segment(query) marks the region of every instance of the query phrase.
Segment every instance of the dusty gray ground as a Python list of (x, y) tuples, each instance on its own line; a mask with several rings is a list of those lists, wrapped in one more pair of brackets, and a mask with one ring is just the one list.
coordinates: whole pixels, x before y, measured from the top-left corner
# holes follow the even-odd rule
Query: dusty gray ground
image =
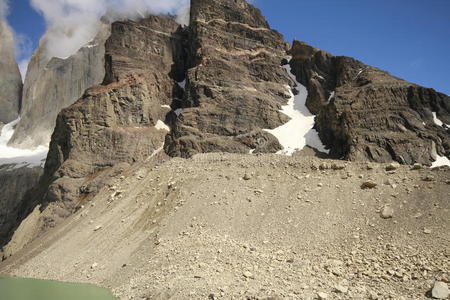
[[(123, 299), (263, 299), (270, 297), (281, 299), (317, 299), (325, 296), (329, 299), (426, 299), (425, 294), (437, 279), (449, 283), (450, 271), (450, 174), (449, 168), (413, 170), (406, 166), (388, 172), (385, 165), (371, 165), (318, 159), (311, 157), (285, 157), (274, 155), (253, 156), (249, 155), (210, 154), (197, 156), (190, 160), (174, 159), (158, 167), (140, 166), (117, 178), (92, 201), (76, 214), (0, 266), (0, 273), (19, 276), (95, 283), (110, 288)], [(366, 181), (377, 183), (376, 188), (362, 189), (361, 185)], [(393, 212), (393, 218), (383, 219), (381, 214), (384, 208), (385, 217)]]

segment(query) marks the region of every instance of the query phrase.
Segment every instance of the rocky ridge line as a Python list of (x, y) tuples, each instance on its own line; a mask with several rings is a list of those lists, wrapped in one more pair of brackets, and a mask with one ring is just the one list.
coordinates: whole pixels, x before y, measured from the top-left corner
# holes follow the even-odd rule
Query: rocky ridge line
[(382, 162), (397, 161), (404, 164), (420, 163), (429, 165), (436, 160), (437, 155), (450, 157), (450, 129), (447, 125), (439, 126), (434, 120), (433, 112), (443, 123), (450, 124), (450, 97), (428, 88), (421, 87), (394, 77), (385, 72), (348, 57), (335, 56), (301, 42), (295, 41), (290, 52), (293, 57), (291, 67), (299, 82), (306, 86), (308, 90), (307, 106), (316, 116), (316, 127), (320, 134), (322, 141), (330, 148), (332, 157), (355, 161), (367, 161)]

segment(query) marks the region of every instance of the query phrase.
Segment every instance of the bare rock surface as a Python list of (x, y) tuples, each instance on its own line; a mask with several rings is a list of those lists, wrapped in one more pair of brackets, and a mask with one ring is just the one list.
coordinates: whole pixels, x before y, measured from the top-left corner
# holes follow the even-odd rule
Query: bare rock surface
[(105, 53), (105, 42), (109, 35), (109, 25), (104, 24), (95, 39), (76, 53), (68, 58), (47, 58), (43, 45), (35, 52), (30, 61), (23, 90), (21, 115), (21, 119), (9, 144), (11, 146), (21, 148), (32, 148), (41, 145), (48, 145), (55, 126), (57, 116), (62, 109), (72, 104), (81, 97), (86, 89), (94, 85), (101, 83), (105, 75), (104, 59)]
[(428, 88), (421, 87), (394, 77), (388, 73), (348, 57), (335, 56), (301, 42), (295, 41), (290, 51), (292, 56), (291, 67), (299, 82), (306, 86), (308, 90), (307, 106), (316, 115), (316, 126), (322, 140), (331, 150), (331, 156), (352, 160), (385, 162), (396, 161), (405, 164), (421, 163), (429, 165), (436, 160), (436, 155), (450, 157), (450, 135), (448, 126), (436, 124), (433, 113), (445, 124), (450, 124), (450, 97)]
[[(287, 157), (265, 154), (256, 156), (217, 153), (197, 155), (187, 160), (176, 158), (156, 166), (152, 164), (137, 164), (119, 174), (111, 176), (107, 184), (75, 214), (53, 228), (18, 254), (0, 264), (0, 273), (17, 276), (95, 283), (113, 290), (122, 299), (206, 299), (212, 295), (219, 299), (269, 299), (316, 299), (319, 293), (333, 299), (426, 299), (426, 294), (433, 288), (435, 281), (449, 282), (450, 259), (448, 233), (450, 229), (449, 168), (414, 170), (408, 166), (400, 166), (395, 173), (388, 173), (384, 164), (372, 164), (370, 170), (365, 163), (325, 161), (312, 157)], [(396, 210), (394, 219), (383, 219), (378, 215), (386, 204)], [(360, 189), (365, 177), (379, 183), (376, 189)], [(31, 215), (29, 225), (22, 227), (22, 235), (34, 228)], [(396, 188), (381, 183), (387, 178), (398, 184)], [(436, 176), (435, 182), (422, 181), (428, 175)], [(47, 208), (42, 213), (51, 218), (51, 209)], [(244, 180), (245, 174), (252, 174), (250, 179)], [(428, 228), (430, 232), (425, 234), (422, 228)], [(344, 168), (331, 168), (334, 164)]]
[[(172, 17), (159, 17), (153, 16), (137, 22), (131, 21), (113, 23), (111, 35), (106, 44), (107, 61), (106, 70), (107, 75), (102, 85), (95, 86), (85, 91), (81, 99), (61, 111), (58, 116), (42, 178), (36, 188), (26, 194), (23, 207), (17, 223), (12, 226), (19, 231), (7, 249), (7, 256), (11, 255), (26, 244), (77, 210), (96, 194), (110, 176), (120, 173), (134, 163), (157, 160), (164, 156), (163, 149), (165, 138), (170, 129), (164, 122), (168, 112), (167, 103), (171, 103), (177, 85), (176, 80), (171, 77), (175, 58), (180, 48), (179, 38), (175, 35), (179, 26)], [(36, 206), (52, 211), (53, 218), (45, 214), (36, 218), (35, 233), (21, 236), (19, 224), (27, 215), (36, 216)], [(0, 246), (8, 243), (13, 231), (9, 231), (10, 236), (0, 239)]]
[[(38, 183), (39, 179), (43, 172), (43, 169), (39, 167), (33, 168), (21, 167), (23, 168), (16, 168), (12, 165), (2, 165), (0, 168), (0, 240), (2, 240), (9, 235), (14, 226), (23, 204), (23, 198), (25, 195), (26, 191), (34, 186)], [(0, 261), (2, 256), (0, 255)]]
[(170, 77), (174, 60), (172, 53), (176, 53), (177, 40), (172, 38), (172, 34), (180, 27), (171, 17), (151, 17), (138, 22), (118, 22), (113, 24), (111, 35), (106, 44), (107, 64), (104, 84), (87, 90), (82, 98), (73, 105), (65, 109), (59, 114), (55, 131), (53, 135), (44, 175), (51, 185), (44, 202), (69, 201), (77, 200), (83, 192), (80, 188), (80, 183), (87, 181), (96, 173), (121, 163), (131, 164), (145, 160), (162, 151), (166, 134), (170, 129), (164, 124), (165, 116), (170, 109), (165, 108), (166, 103), (170, 103), (176, 81)]
[(280, 112), (281, 106), (286, 104), (289, 94), (286, 87), (292, 83), (287, 73), (281, 66), (281, 62), (286, 56), (286, 45), (281, 35), (270, 28), (260, 11), (243, 0), (233, 1), (215, 1), (193, 0), (191, 7), (191, 23), (188, 29), (187, 68), (185, 79), (185, 92), (183, 98), (174, 103), (175, 109), (180, 109), (180, 113), (172, 116), (171, 125), (172, 131), (167, 140), (165, 150), (169, 155), (187, 157), (197, 153), (222, 151), (229, 152), (247, 153), (252, 149), (257, 152), (275, 152), (282, 149), (276, 138), (261, 129), (273, 129), (289, 121), (289, 117)]
[(6, 124), (18, 118), (21, 102), (22, 84), (22, 80), (20, 72), (14, 56), (14, 47), (15, 43), (10, 27), (2, 20), (0, 20), (0, 100), (0, 124), (2, 123)]

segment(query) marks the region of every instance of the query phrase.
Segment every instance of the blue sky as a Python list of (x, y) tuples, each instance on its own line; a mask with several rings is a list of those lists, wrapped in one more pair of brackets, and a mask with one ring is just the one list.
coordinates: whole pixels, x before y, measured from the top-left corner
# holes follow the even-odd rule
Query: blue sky
[[(364, 62), (387, 71), (394, 75), (412, 82), (450, 94), (450, 0), (276, 0), (257, 0), (253, 3), (262, 10), (272, 27), (282, 33), (289, 43), (295, 38), (337, 55), (351, 56)], [(45, 24), (40, 15), (31, 8), (28, 0), (10, 0), (11, 12), (8, 19), (15, 31), (29, 38), (31, 49), (36, 47), (39, 39), (45, 30)], [(29, 55), (26, 50), (22, 55)]]

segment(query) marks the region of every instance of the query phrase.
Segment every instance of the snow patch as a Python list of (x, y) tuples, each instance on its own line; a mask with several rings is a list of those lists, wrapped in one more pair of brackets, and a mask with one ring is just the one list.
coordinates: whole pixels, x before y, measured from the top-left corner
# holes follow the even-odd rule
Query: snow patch
[(335, 91), (332, 91), (330, 94), (329, 98), (328, 99), (328, 103), (333, 97), (334, 99), (335, 93)]
[(449, 166), (450, 168), (450, 161), (447, 157), (443, 156), (441, 156), (437, 155), (437, 158), (435, 162), (433, 162), (431, 168), (435, 168), (443, 166)]
[(155, 128), (159, 130), (163, 130), (170, 131), (169, 125), (168, 127), (163, 121), (159, 120), (158, 120), (155, 126)]
[(186, 79), (180, 82), (177, 82), (178, 85), (184, 90), (185, 90), (186, 83)]
[(178, 118), (181, 114), (182, 114), (183, 110), (184, 109), (181, 108), (174, 110), (174, 112)]
[(321, 141), (317, 131), (313, 128), (315, 123), (314, 119), (315, 117), (306, 106), (306, 101), (308, 94), (306, 87), (297, 82), (296, 77), (291, 72), (291, 68), (289, 64), (283, 66), (297, 85), (298, 94), (295, 96), (290, 86), (286, 86), (288, 92), (291, 96), (286, 106), (283, 106), (281, 112), (285, 114), (291, 118), (291, 120), (285, 124), (275, 129), (265, 129), (265, 131), (270, 133), (276, 137), (284, 149), (278, 152), (276, 153), (291, 156), (294, 152), (303, 149), (306, 145), (316, 149), (321, 152), (329, 153)]
[(48, 147), (40, 146), (34, 149), (21, 149), (10, 147), (7, 144), (11, 138), (14, 132), (15, 127), (21, 119), (17, 119), (17, 120), (5, 125), (2, 129), (0, 133), (0, 165), (14, 165), (13, 169), (14, 168), (28, 167), (30, 168), (34, 167), (39, 166), (43, 167), (48, 153)]
[(90, 44), (88, 45), (87, 45), (83, 48), (93, 48), (98, 46), (98, 44)]
[(364, 70), (365, 69), (360, 69), (357, 75), (356, 74), (356, 78), (360, 76), (358, 75), (361, 75)]
[(435, 124), (442, 127), (442, 126), (447, 125), (445, 126), (450, 127), (448, 124), (446, 124), (439, 119), (437, 118), (437, 114), (436, 112), (432, 112), (433, 116), (433, 120)]

